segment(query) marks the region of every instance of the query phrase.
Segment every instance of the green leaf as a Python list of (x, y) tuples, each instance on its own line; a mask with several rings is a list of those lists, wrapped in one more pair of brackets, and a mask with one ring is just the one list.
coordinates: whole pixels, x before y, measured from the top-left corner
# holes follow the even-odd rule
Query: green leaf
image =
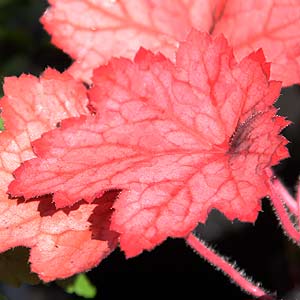
[(67, 286), (65, 290), (66, 292), (71, 294), (73, 293), (79, 296), (86, 298), (93, 298), (95, 297), (97, 293), (97, 289), (96, 288), (90, 281), (86, 275), (87, 274), (81, 273), (83, 274), (79, 274), (75, 277), (73, 282), (68, 285)]
[[(0, 131), (4, 131), (5, 127), (4, 126), (4, 122), (2, 118), (0, 118)], [(1, 297), (0, 299), (1, 300)]]

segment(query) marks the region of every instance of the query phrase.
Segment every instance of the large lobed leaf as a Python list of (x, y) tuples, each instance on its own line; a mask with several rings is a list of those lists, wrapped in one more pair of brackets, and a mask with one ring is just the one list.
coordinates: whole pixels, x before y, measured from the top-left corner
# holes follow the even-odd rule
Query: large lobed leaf
[(141, 49), (136, 56), (134, 62), (126, 59), (113, 59), (109, 64), (98, 69), (94, 74), (93, 87), (90, 92), (90, 104), (96, 111), (95, 115), (65, 120), (60, 128), (49, 132), (32, 144), (37, 157), (26, 162), (15, 172), (16, 180), (10, 184), (9, 191), (13, 196), (22, 196), (29, 198), (51, 193), (57, 207), (70, 206), (84, 198), (89, 203), (109, 189), (123, 189), (115, 204), (111, 228), (119, 233), (121, 246), (128, 257), (136, 255), (145, 249), (151, 249), (168, 237), (185, 237), (198, 223), (205, 221), (211, 209), (217, 208), (231, 220), (237, 218), (242, 221), (254, 222), (260, 209), (260, 199), (268, 194), (266, 169), (288, 156), (285, 139), (278, 134), (289, 123), (277, 115), (273, 104), (279, 94), (281, 84), (269, 80), (269, 67), (261, 51), (253, 53), (238, 64), (235, 60), (225, 38), (221, 36), (215, 39), (206, 34), (193, 31), (185, 42), (180, 44), (175, 64), (162, 55)]
[(185, 39), (192, 28), (209, 32), (214, 35), (222, 33), (227, 37), (234, 49), (236, 55), (239, 60), (254, 50), (263, 48), (268, 61), (272, 62), (271, 78), (282, 81), (285, 86), (300, 82), (300, 37), (299, 33), (300, 21), (300, 0), (253, 0), (249, 1), (233, 0), (122, 0), (115, 1), (110, 0), (49, 0), (51, 6), (46, 12), (41, 20), (45, 28), (52, 36), (52, 42), (76, 60), (70, 69), (71, 74), (77, 78), (90, 83), (93, 69), (107, 62), (112, 56), (133, 58), (137, 50), (142, 46), (153, 51), (159, 51), (174, 61), (178, 42)]
[(49, 69), (44, 72), (40, 79), (29, 75), (23, 75), (19, 78), (6, 78), (4, 86), (5, 95), (1, 100), (2, 117), (5, 122), (5, 131), (0, 133), (0, 170), (1, 174), (0, 189), (0, 251), (3, 252), (17, 246), (23, 246), (31, 248), (30, 256), (31, 270), (38, 273), (39, 277), (45, 281), (68, 277), (76, 273), (92, 268), (115, 248), (117, 235), (108, 230), (112, 204), (115, 194), (107, 194), (103, 200), (92, 205), (81, 203), (64, 210), (57, 210), (54, 205), (50, 196), (25, 202), (21, 199), (9, 199), (6, 193), (9, 182), (13, 179), (12, 171), (25, 160), (34, 157), (30, 143), (41, 136), (45, 132), (56, 127), (62, 119), (83, 114), (88, 114), (86, 90), (84, 86), (75, 82), (70, 76)]

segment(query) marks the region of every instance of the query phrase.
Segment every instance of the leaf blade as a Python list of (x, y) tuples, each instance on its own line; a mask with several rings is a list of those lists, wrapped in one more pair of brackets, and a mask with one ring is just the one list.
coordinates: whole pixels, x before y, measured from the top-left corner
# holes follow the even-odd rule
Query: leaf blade
[[(29, 75), (23, 75), (19, 78), (14, 77), (6, 79), (4, 87), (5, 96), (1, 99), (2, 115), (5, 121), (5, 131), (1, 132), (0, 139), (1, 156), (0, 169), (1, 174), (0, 191), (0, 251), (3, 252), (13, 247), (22, 246), (31, 248), (30, 254), (31, 270), (37, 273), (42, 280), (47, 281), (70, 276), (77, 272), (84, 271), (96, 265), (116, 247), (117, 236), (108, 230), (111, 207), (114, 196), (110, 194), (106, 195), (102, 202), (91, 205), (79, 205), (68, 210), (57, 210), (51, 202), (51, 197), (47, 196), (26, 202), (21, 199), (10, 199), (6, 193), (8, 184), (13, 179), (12, 170), (26, 160), (35, 156), (30, 145), (31, 141), (41, 136), (43, 132), (55, 128), (63, 118), (88, 114), (86, 88), (65, 73), (61, 74), (55, 70), (49, 69), (39, 78)], [(81, 256), (82, 252), (86, 254), (85, 258)]]
[[(254, 222), (260, 209), (260, 199), (268, 194), (266, 169), (289, 155), (285, 147), (287, 140), (278, 134), (289, 123), (277, 115), (273, 104), (280, 90), (278, 83), (269, 82), (268, 66), (261, 51), (253, 53), (239, 64), (235, 61), (224, 37), (212, 39), (209, 35), (194, 31), (179, 48), (177, 64), (173, 64), (162, 55), (155, 55), (145, 50), (139, 51), (134, 62), (124, 59), (115, 59), (95, 72), (94, 87), (90, 93), (91, 103), (97, 111), (96, 115), (65, 120), (60, 128), (49, 132), (34, 143), (38, 158), (28, 161), (15, 172), (16, 179), (9, 187), (11, 194), (31, 197), (54, 192), (54, 200), (59, 208), (84, 199), (89, 202), (106, 190), (113, 189), (123, 190), (114, 205), (111, 228), (120, 234), (120, 244), (127, 257), (135, 256), (145, 249), (149, 250), (168, 237), (184, 237), (200, 222), (204, 222), (212, 208), (220, 209), (230, 220), (237, 218), (243, 221)], [(74, 159), (80, 152), (83, 156), (74, 163)]]

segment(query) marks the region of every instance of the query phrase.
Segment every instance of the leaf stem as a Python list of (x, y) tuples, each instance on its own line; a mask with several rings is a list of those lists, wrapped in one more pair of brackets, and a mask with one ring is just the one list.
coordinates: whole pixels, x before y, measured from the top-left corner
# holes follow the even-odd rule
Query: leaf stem
[[(275, 187), (274, 184), (274, 179), (276, 182), (276, 179), (271, 178), (269, 182), (270, 190), (271, 191), (270, 200), (274, 207), (278, 217), (285, 232), (285, 233), (297, 243), (299, 243), (300, 239), (300, 235), (299, 231), (295, 228), (295, 226), (292, 222), (288, 214), (285, 206), (283, 201), (281, 199), (282, 193), (280, 193), (279, 192), (280, 196), (278, 195), (278, 191), (275, 184)], [(298, 205), (296, 201), (294, 201), (296, 205), (296, 213), (294, 214), (298, 219)]]
[(296, 196), (297, 210), (297, 214), (298, 226), (298, 230), (300, 230), (300, 180), (298, 177), (297, 190)]
[(244, 272), (239, 271), (235, 268), (225, 259), (205, 244), (205, 242), (199, 239), (191, 232), (186, 238), (187, 244), (192, 247), (195, 251), (209, 262), (215, 266), (220, 269), (239, 286), (245, 291), (253, 296), (258, 297), (267, 296), (267, 293), (263, 289), (251, 282), (251, 280), (245, 276)]
[(287, 206), (291, 213), (295, 215), (295, 216), (299, 216), (299, 213), (298, 208), (299, 204), (298, 204), (300, 200), (295, 201), (295, 200), (290, 194), (287, 190), (286, 188), (280, 180), (273, 174), (272, 170), (268, 170), (268, 175), (269, 175), (271, 179), (271, 183), (274, 188), (275, 189), (277, 194), (281, 196), (280, 197), (286, 206)]

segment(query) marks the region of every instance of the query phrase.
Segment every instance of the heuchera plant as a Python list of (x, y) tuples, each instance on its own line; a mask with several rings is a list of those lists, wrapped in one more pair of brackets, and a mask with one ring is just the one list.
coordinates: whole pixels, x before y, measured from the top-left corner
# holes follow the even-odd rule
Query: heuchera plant
[(300, 192), (295, 200), (272, 172), (271, 167), (288, 157), (287, 140), (279, 133), (290, 123), (277, 115), (274, 105), (282, 87), (300, 82), (300, 2), (283, 0), (253, 1), (227, 0), (162, 1), (150, 0), (115, 1), (103, 0), (50, 0), (51, 6), (41, 19), (53, 42), (74, 58), (74, 63), (64, 74), (48, 68), (39, 78), (29, 75), (7, 78), (4, 84), (4, 96), (0, 103), (6, 130), (0, 134), (1, 155), (0, 250), (4, 251), (17, 246), (31, 247), (31, 268), (45, 282), (70, 276), (94, 267), (118, 246), (125, 252), (127, 258), (135, 256), (160, 244), (168, 237), (183, 238), (194, 250), (223, 271), (247, 292), (257, 298), (268, 293), (252, 282), (192, 233), (199, 222), (204, 223), (212, 209), (218, 209), (230, 220), (237, 220), (254, 223), (261, 208), (261, 199), (268, 195), (286, 233), (297, 243), (300, 238), (299, 228), (291, 221), (299, 218)]

